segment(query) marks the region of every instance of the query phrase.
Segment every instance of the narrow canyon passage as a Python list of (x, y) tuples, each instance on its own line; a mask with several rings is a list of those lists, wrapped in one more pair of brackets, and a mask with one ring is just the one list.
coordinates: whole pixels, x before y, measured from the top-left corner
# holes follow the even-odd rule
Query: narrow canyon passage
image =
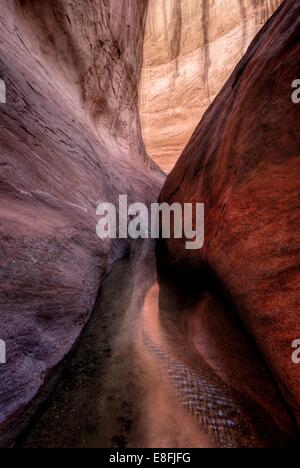
[[(300, 342), (300, 250), (299, 239), (300, 217), (299, 113), (300, 105), (300, 0), (61, 0), (0, 0), (0, 198), (0, 447), (33, 448), (270, 448), (299, 446), (300, 404), (300, 366), (292, 357), (295, 342)], [(164, 236), (165, 220), (154, 235), (152, 221), (144, 227), (141, 220), (158, 202), (169, 210), (170, 231)], [(205, 219), (198, 223), (193, 210), (194, 204), (204, 207)], [(189, 243), (204, 237), (202, 247), (190, 250)], [(108, 232), (99, 235), (99, 224)], [(191, 212), (180, 211), (188, 204)]]
[(251, 340), (234, 316), (225, 311), (221, 295), (212, 293), (213, 284), (204, 282), (201, 292), (190, 280), (176, 279), (156, 264), (154, 243), (138, 243), (132, 256), (118, 262), (103, 284), (93, 316), (83, 333), (79, 344), (63, 373), (62, 380), (44, 408), (38, 413), (24, 436), (16, 444), (22, 447), (61, 448), (109, 448), (166, 447), (173, 448), (188, 447), (289, 447), (295, 439), (292, 421), (273, 380)]

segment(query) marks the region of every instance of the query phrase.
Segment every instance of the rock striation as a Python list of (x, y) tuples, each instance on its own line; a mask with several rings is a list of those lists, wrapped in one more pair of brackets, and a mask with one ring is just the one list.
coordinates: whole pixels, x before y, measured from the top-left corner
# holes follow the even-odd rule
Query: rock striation
[(56, 369), (72, 348), (90, 316), (101, 282), (112, 262), (131, 250), (128, 240), (117, 244), (113, 241), (101, 242), (96, 236), (96, 207), (100, 201), (116, 203), (119, 194), (128, 194), (129, 200), (147, 203), (156, 201), (163, 178), (162, 174), (146, 155), (141, 135), (138, 111), (138, 85), (142, 60), (144, 28), (147, 1), (107, 0), (82, 1), (0, 0), (0, 77), (6, 84), (6, 104), (1, 104), (0, 141), (1, 148), (0, 161), (0, 305), (1, 315), (0, 338), (6, 342), (7, 364), (0, 366), (0, 445), (8, 445), (25, 426), (44, 393), (45, 383), (50, 383)]
[(232, 308), (240, 317), (253, 337), (276, 378), (280, 389), (299, 424), (300, 420), (300, 367), (292, 361), (292, 343), (300, 337), (299, 305), (300, 265), (299, 244), (300, 212), (299, 202), (300, 184), (299, 134), (298, 127), (300, 107), (291, 100), (293, 81), (300, 76), (299, 54), (300, 50), (300, 0), (286, 0), (252, 43), (248, 51), (198, 126), (183, 154), (168, 178), (161, 194), (161, 202), (204, 202), (206, 206), (206, 237), (204, 249), (196, 251), (185, 251), (185, 239), (165, 241), (165, 246), (171, 264), (185, 265), (199, 275), (199, 285), (203, 284), (200, 275), (210, 278), (209, 289), (215, 291), (221, 288)]
[(246, 51), (249, 44), (255, 35), (281, 3), (280, 0), (150, 0), (145, 36), (144, 59), (140, 89), (140, 111), (143, 134), (148, 154), (167, 172), (171, 170), (191, 136), (200, 119), (222, 87), (239, 61)]

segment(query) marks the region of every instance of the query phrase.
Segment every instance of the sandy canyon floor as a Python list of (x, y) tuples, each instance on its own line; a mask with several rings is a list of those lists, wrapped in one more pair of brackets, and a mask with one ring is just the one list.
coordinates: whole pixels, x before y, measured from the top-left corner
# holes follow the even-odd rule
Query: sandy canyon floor
[(134, 255), (118, 262), (103, 284), (92, 319), (85, 329), (79, 343), (63, 373), (59, 384), (50, 399), (37, 415), (26, 433), (16, 444), (21, 447), (61, 448), (118, 448), (159, 447), (163, 448), (198, 447), (271, 447), (290, 446), (294, 444), (293, 424), (273, 380), (251, 340), (235, 316), (220, 313), (219, 307), (214, 314), (208, 314), (206, 306), (210, 299), (209, 287), (205, 284), (202, 292), (195, 292), (191, 283), (179, 286), (156, 265), (154, 244), (146, 242), (139, 245)]

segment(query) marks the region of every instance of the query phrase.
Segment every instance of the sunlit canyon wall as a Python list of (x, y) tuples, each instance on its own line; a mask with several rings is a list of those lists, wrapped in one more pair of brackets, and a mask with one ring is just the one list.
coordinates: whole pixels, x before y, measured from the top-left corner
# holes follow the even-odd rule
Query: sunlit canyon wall
[(148, 154), (167, 172), (172, 169), (202, 116), (222, 87), (238, 62), (242, 57), (254, 36), (280, 4), (280, 0), (150, 0), (145, 38), (144, 59), (140, 89), (140, 111), (143, 134)]

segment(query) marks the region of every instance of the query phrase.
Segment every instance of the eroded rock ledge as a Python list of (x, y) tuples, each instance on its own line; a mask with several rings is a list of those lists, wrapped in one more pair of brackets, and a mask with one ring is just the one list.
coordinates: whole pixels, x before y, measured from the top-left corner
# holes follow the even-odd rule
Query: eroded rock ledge
[(279, 386), (299, 424), (300, 420), (300, 389), (299, 385), (300, 367), (292, 362), (292, 342), (300, 337), (299, 306), (300, 263), (299, 248), (299, 234), (300, 222), (299, 199), (300, 187), (299, 130), (298, 126), (300, 107), (292, 102), (292, 83), (300, 74), (299, 52), (300, 0), (286, 0), (257, 37), (221, 92), (208, 110), (162, 190), (161, 201), (172, 203), (204, 202), (206, 206), (206, 240), (203, 250), (189, 252), (184, 249), (185, 239), (165, 241), (171, 264), (187, 265), (198, 270), (204, 266), (208, 267), (231, 299), (232, 304), (253, 336), (278, 381)]
[(71, 349), (91, 313), (101, 281), (113, 261), (128, 251), (130, 244), (126, 241), (117, 244), (100, 242), (96, 236), (96, 205), (101, 201), (115, 202), (119, 194), (128, 194), (130, 200), (148, 203), (157, 199), (163, 176), (146, 156), (141, 136), (137, 106), (137, 90), (140, 71), (147, 0), (129, 2), (122, 0), (68, 1), (0, 0), (0, 76), (7, 85), (7, 104), (1, 106), (0, 205), (0, 299), (1, 317), (0, 338), (6, 341), (8, 363), (0, 368), (0, 445), (7, 445), (27, 422), (33, 410), (32, 404), (53, 370)]

